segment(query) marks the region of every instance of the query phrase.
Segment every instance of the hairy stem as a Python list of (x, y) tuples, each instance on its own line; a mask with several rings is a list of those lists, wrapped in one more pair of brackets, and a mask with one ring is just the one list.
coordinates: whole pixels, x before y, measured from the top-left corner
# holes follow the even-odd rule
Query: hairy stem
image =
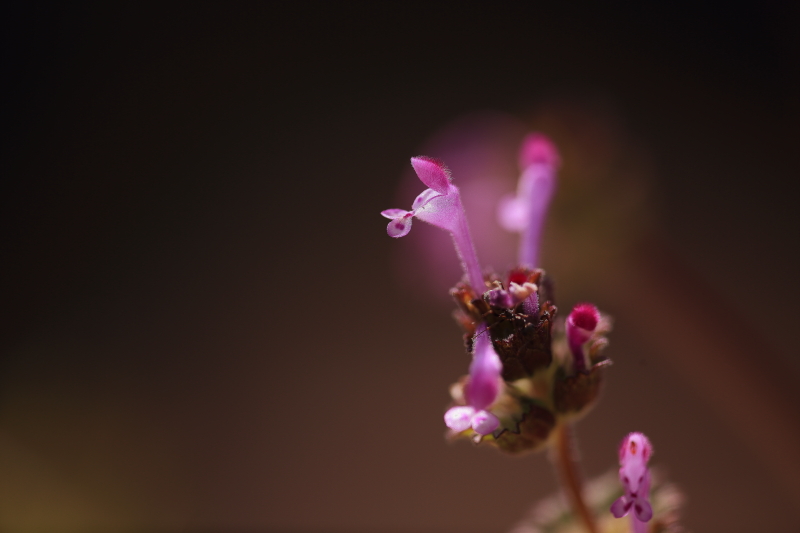
[(520, 242), (519, 257), (520, 264), (532, 268), (539, 268), (539, 253), (544, 225), (549, 205), (555, 189), (555, 168), (540, 164), (535, 164), (526, 169), (521, 179), (521, 184), (523, 188), (522, 194), (528, 204), (528, 222), (522, 233)]
[(474, 245), (470, 233), (469, 228), (464, 210), (461, 208), (455, 230), (451, 231), (457, 254), (471, 286), (477, 296), (481, 297), (486, 288)]
[(587, 532), (592, 533), (599, 533), (594, 517), (583, 499), (580, 476), (578, 471), (577, 458), (575, 457), (574, 440), (570, 425), (562, 422), (556, 429), (556, 439), (552, 456), (554, 462), (565, 491), (575, 514), (584, 525)]

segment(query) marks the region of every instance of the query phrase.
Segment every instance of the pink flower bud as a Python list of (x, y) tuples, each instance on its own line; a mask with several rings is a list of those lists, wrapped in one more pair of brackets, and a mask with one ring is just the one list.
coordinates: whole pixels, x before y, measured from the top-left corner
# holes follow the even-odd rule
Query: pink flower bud
[(520, 168), (526, 168), (537, 163), (545, 164), (556, 169), (560, 168), (561, 163), (558, 151), (554, 143), (545, 135), (538, 133), (531, 133), (524, 138), (520, 151), (519, 158)]
[(576, 305), (566, 320), (566, 332), (568, 344), (573, 357), (574, 368), (576, 372), (585, 371), (587, 367), (586, 358), (584, 353), (583, 346), (591, 337), (596, 328), (600, 319), (600, 315), (595, 305), (586, 303)]
[(492, 433), (499, 425), (499, 419), (487, 409), (497, 400), (503, 385), (501, 376), (502, 370), (502, 364), (492, 345), (488, 332), (484, 326), (476, 336), (474, 346), (474, 355), (465, 392), (468, 405), (451, 407), (444, 415), (445, 423), (452, 431), (461, 432), (471, 427), (477, 434), (484, 435)]

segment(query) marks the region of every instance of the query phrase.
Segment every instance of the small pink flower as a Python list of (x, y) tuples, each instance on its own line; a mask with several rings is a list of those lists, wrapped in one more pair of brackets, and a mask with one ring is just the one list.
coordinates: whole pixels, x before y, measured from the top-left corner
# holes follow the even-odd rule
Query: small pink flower
[(521, 233), (519, 260), (520, 265), (532, 268), (538, 267), (538, 255), (542, 230), (548, 207), (555, 190), (556, 172), (560, 164), (560, 158), (554, 144), (544, 135), (536, 133), (527, 136), (523, 142), (520, 154), (520, 162), (523, 172), (519, 182), (516, 196), (510, 195), (501, 200), (498, 213), (500, 224), (507, 230)]
[(471, 428), (480, 435), (488, 435), (499, 427), (499, 421), (497, 417), (487, 410), (497, 399), (503, 385), (501, 376), (502, 364), (493, 347), (488, 333), (484, 327), (475, 337), (474, 356), (470, 368), (469, 379), (465, 388), (465, 394), (468, 405), (451, 407), (444, 415), (445, 424), (452, 430), (456, 432), (461, 432)]
[(420, 180), (429, 187), (414, 200), (411, 212), (400, 209), (388, 209), (381, 212), (384, 217), (391, 219), (387, 227), (388, 235), (395, 238), (403, 237), (409, 233), (414, 218), (418, 218), (451, 233), (459, 257), (470, 284), (476, 292), (482, 293), (485, 285), (461, 201), (459, 190), (453, 183), (449, 170), (441, 161), (425, 156), (411, 158), (411, 163)]
[(584, 303), (575, 306), (566, 320), (566, 332), (568, 344), (573, 357), (573, 364), (576, 372), (581, 372), (587, 370), (586, 356), (584, 352), (583, 346), (592, 336), (600, 320), (600, 315), (595, 305)]
[(653, 517), (653, 510), (649, 500), (651, 477), (647, 464), (652, 454), (652, 447), (646, 436), (642, 433), (634, 432), (625, 437), (622, 442), (619, 451), (620, 465), (619, 476), (624, 488), (624, 494), (613, 503), (610, 510), (617, 519), (629, 514), (633, 509), (631, 516), (634, 532), (646, 531), (645, 524)]

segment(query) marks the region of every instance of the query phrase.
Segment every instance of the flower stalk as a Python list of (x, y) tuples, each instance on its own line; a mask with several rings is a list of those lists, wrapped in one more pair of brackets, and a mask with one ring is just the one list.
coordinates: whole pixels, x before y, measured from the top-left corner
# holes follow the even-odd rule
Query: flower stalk
[[(555, 187), (560, 158), (553, 144), (541, 134), (531, 134), (523, 143), (520, 158), (522, 173), (516, 195), (502, 200), (498, 214), (502, 225), (521, 234), (518, 264), (505, 275), (481, 270), (459, 193), (445, 164), (424, 155), (410, 159), (418, 178), (428, 187), (412, 203), (411, 210), (389, 209), (380, 213), (390, 220), (386, 232), (395, 239), (409, 234), (414, 217), (450, 232), (465, 275), (450, 292), (457, 304), (455, 318), (462, 328), (467, 351), (472, 357), (469, 373), (451, 387), (452, 402), (443, 417), (450, 438), (468, 438), (476, 444), (488, 444), (512, 455), (548, 449), (572, 512), (571, 519), (581, 524), (587, 533), (600, 533), (595, 505), (589, 505), (583, 492), (576, 441), (571, 424), (587, 413), (597, 401), (605, 368), (612, 362), (603, 355), (612, 321), (591, 303), (576, 304), (566, 318), (561, 318), (554, 302), (552, 279), (538, 266), (542, 228)], [(654, 513), (649, 501), (650, 475), (646, 465), (652, 449), (643, 434), (631, 433), (620, 447), (620, 479), (625, 491), (608, 510), (617, 518), (630, 514), (634, 533), (644, 533)]]
[(582, 481), (578, 469), (574, 438), (570, 425), (562, 422), (555, 430), (555, 440), (551, 455), (551, 459), (554, 463), (569, 501), (574, 513), (578, 517), (588, 533), (599, 533), (594, 516), (584, 500), (582, 488)]

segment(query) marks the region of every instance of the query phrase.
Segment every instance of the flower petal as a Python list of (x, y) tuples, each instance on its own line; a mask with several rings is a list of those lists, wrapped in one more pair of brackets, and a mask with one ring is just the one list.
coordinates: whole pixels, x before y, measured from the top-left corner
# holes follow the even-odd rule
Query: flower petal
[(610, 507), (610, 511), (615, 518), (620, 518), (625, 516), (630, 511), (630, 507), (633, 502), (627, 499), (628, 498), (624, 495), (616, 500)]
[(449, 409), (444, 416), (444, 420), (447, 427), (454, 431), (459, 432), (464, 431), (470, 427), (472, 423), (472, 419), (475, 411), (472, 407), (466, 406), (457, 406)]
[(420, 180), (427, 186), (442, 194), (447, 194), (450, 184), (450, 173), (446, 166), (441, 162), (433, 158), (426, 156), (411, 157), (411, 163)]
[(500, 424), (499, 419), (493, 414), (484, 410), (476, 412), (472, 418), (471, 423), (473, 430), (480, 435), (488, 435), (498, 428)]
[(410, 214), (401, 218), (397, 218), (388, 223), (387, 229), (387, 233), (390, 237), (397, 238), (402, 237), (408, 234), (411, 228), (413, 218)]
[[(436, 193), (427, 197), (424, 202), (419, 203), (415, 202), (416, 207), (414, 213), (417, 218), (446, 231), (453, 233), (455, 238), (457, 232), (461, 233), (460, 225), (464, 219), (464, 212), (458, 194), (451, 193), (446, 195)], [(454, 186), (453, 190), (458, 190)]]
[(432, 199), (442, 195), (442, 194), (433, 189), (429, 188), (422, 192), (414, 201), (412, 205), (412, 210), (416, 210), (431, 201)]
[(502, 363), (494, 349), (488, 331), (484, 330), (476, 335), (473, 360), (470, 367), (470, 376), (466, 388), (466, 395), (470, 405), (479, 410), (485, 409), (495, 402), (500, 392), (501, 384)]
[(386, 218), (393, 219), (399, 218), (409, 213), (408, 211), (400, 209), (395, 208), (391, 209), (388, 209), (381, 212), (380, 214)]
[(643, 522), (647, 522), (652, 518), (653, 514), (653, 510), (651, 505), (646, 499), (642, 498), (636, 498), (633, 505), (636, 517)]

